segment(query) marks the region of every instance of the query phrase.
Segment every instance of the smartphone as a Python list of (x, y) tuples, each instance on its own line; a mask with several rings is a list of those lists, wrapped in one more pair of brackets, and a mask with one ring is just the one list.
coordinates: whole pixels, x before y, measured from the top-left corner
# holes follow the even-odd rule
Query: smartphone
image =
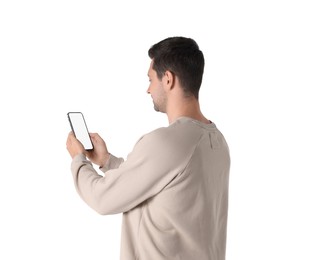
[(86, 150), (93, 150), (93, 146), (88, 130), (83, 114), (80, 112), (71, 112), (67, 113), (71, 128), (76, 138), (81, 142), (85, 149)]

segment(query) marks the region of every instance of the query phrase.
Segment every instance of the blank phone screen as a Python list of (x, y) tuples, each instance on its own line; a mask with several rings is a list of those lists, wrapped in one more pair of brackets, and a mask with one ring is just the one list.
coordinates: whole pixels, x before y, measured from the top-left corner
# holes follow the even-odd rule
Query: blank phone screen
[(83, 145), (85, 149), (85, 150), (89, 150), (93, 149), (93, 147), (85, 121), (82, 113), (80, 112), (69, 112), (68, 115), (72, 130), (73, 131), (75, 136)]

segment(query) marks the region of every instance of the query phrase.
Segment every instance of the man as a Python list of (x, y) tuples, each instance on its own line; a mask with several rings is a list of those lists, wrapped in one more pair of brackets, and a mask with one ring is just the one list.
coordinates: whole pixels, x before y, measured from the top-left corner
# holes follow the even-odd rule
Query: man
[[(121, 252), (121, 260), (168, 260), (172, 259), (195, 260), (225, 260), (230, 158), (227, 144), (223, 136), (212, 122), (205, 117), (200, 110), (198, 96), (204, 69), (204, 59), (203, 54), (194, 40), (182, 37), (170, 37), (152, 46), (149, 51), (151, 62), (148, 74), (150, 84), (147, 91), (152, 97), (155, 110), (166, 113), (169, 121), (169, 126), (157, 129), (141, 137), (125, 161), (110, 154), (103, 139), (97, 134), (90, 134), (94, 147), (93, 151), (87, 153), (71, 132), (67, 141), (67, 148), (72, 158), (72, 173), (77, 191), (87, 204), (101, 214), (110, 214), (123, 213)], [(104, 177), (98, 174), (91, 163), (99, 165), (101, 170), (105, 173)]]

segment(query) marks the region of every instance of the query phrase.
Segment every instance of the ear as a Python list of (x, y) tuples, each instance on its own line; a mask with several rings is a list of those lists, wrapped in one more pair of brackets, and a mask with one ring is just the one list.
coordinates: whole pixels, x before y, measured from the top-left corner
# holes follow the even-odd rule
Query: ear
[(171, 71), (167, 70), (164, 75), (162, 81), (164, 84), (166, 90), (168, 91), (173, 89), (175, 84), (175, 76)]

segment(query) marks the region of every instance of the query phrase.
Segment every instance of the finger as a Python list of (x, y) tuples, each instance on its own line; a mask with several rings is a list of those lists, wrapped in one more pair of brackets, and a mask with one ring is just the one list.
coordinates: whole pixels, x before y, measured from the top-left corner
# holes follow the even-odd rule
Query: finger
[(71, 140), (73, 136), (74, 138), (74, 135), (72, 131), (68, 133), (67, 141), (68, 140), (70, 139)]
[(66, 144), (67, 146), (68, 147), (72, 145), (72, 144), (76, 139), (76, 138), (73, 133), (74, 132), (70, 132), (68, 135)]
[(93, 134), (90, 134), (91, 140), (95, 142), (98, 142), (96, 141), (100, 140), (101, 136), (100, 138), (99, 134), (95, 133), (91, 133)]
[(69, 142), (70, 144), (71, 142), (71, 134), (69, 132), (66, 143), (68, 147)]
[(98, 133), (89, 133), (90, 137), (92, 138), (96, 138), (98, 135), (99, 137)]
[(71, 145), (72, 142), (70, 136), (68, 136), (66, 143), (66, 148), (68, 149)]

